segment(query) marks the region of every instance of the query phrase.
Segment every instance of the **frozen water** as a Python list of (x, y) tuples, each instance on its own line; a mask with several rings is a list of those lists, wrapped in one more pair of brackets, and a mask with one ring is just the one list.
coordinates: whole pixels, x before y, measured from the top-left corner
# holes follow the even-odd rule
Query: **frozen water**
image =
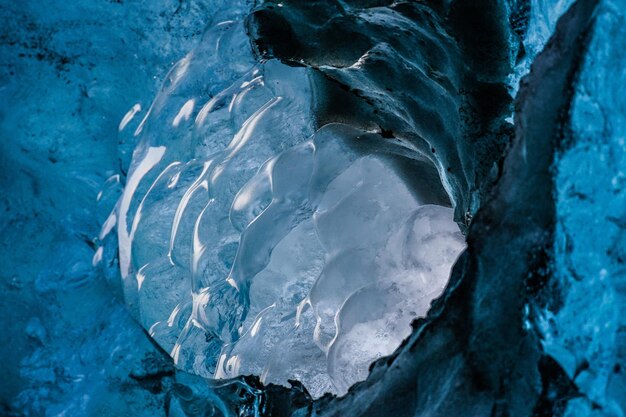
[[(169, 67), (197, 44), (206, 25), (216, 13), (204, 0), (188, 0), (178, 8), (178, 0), (152, 0), (148, 2), (83, 0), (75, 1), (0, 1), (0, 204), (1, 288), (0, 317), (3, 325), (0, 340), (1, 361), (0, 416), (97, 416), (108, 415), (163, 416), (163, 393), (153, 394), (128, 375), (136, 373), (145, 359), (154, 358), (156, 363), (167, 363), (136, 323), (129, 317), (123, 304), (115, 300), (103, 277), (92, 268), (94, 238), (115, 202), (121, 176), (113, 177), (98, 204), (95, 198), (106, 179), (119, 171), (116, 130), (125, 112), (138, 102), (145, 113)], [(121, 156), (126, 166), (130, 157)]]
[[(257, 217), (252, 218), (243, 232), (230, 277), (238, 276), (236, 287), (249, 287), (249, 310), (240, 330), (242, 335), (232, 344), (223, 347), (217, 371), (218, 377), (231, 377), (240, 374), (259, 374), (265, 381), (282, 383), (297, 377), (315, 397), (327, 392), (344, 393), (350, 385), (366, 377), (369, 365), (374, 359), (391, 353), (410, 332), (410, 321), (425, 314), (432, 299), (440, 294), (446, 283), (450, 268), (464, 244), (450, 208), (428, 204), (409, 189), (389, 157), (352, 155), (348, 142), (357, 138), (342, 139), (339, 126), (329, 126), (316, 134), (313, 140), (293, 148), (271, 161), (271, 202)], [(267, 254), (256, 266), (258, 253)], [(258, 201), (248, 200), (248, 204), (258, 206)], [(238, 273), (242, 268), (251, 271), (244, 274)]]
[(525, 21), (521, 30), (521, 42), (523, 50), (523, 54), (516, 64), (515, 70), (510, 75), (510, 83), (513, 94), (517, 92), (521, 78), (527, 74), (535, 58), (542, 50), (554, 32), (559, 18), (569, 9), (575, 0), (510, 0), (515, 16), (520, 20)]
[(121, 123), (121, 134), (139, 136), (123, 195), (101, 238), (113, 245), (109, 225), (116, 222), (120, 265), (126, 302), (150, 335), (171, 355), (178, 367), (205, 377), (224, 378), (250, 374), (259, 375), (263, 381), (283, 384), (297, 378), (316, 398), (326, 392), (343, 393), (355, 382), (366, 378), (370, 362), (393, 351), (411, 331), (410, 321), (427, 313), (431, 301), (443, 292), (453, 262), (464, 247), (464, 239), (455, 222), (448, 202), (432, 189), (442, 188), (433, 162), (397, 143), (386, 144), (379, 135), (340, 124), (329, 124), (316, 131), (309, 71), (270, 60), (256, 65), (252, 60), (242, 24), (237, 20), (220, 23), (207, 33), (201, 45), (176, 64), (143, 121), (136, 120), (133, 108)]
[[(3, 4), (0, 131), (6, 140), (0, 142), (4, 296), (0, 308), (4, 325), (0, 415), (333, 415), (352, 416), (511, 415), (622, 416), (626, 408), (625, 287), (624, 99), (617, 85), (624, 84), (624, 0), (543, 0), (412, 2), (385, 0), (300, 1), (160, 0), (137, 2), (83, 0), (71, 3), (23, 1)], [(108, 281), (118, 285), (135, 317), (183, 369), (213, 380), (257, 373), (265, 382), (303, 381), (316, 398), (326, 391), (343, 394), (350, 385), (365, 378), (372, 360), (391, 353), (410, 332), (410, 320), (424, 316), (447, 282), (450, 266), (464, 245), (447, 200), (472, 243), (454, 270), (453, 283), (398, 351), (373, 365), (369, 378), (344, 397), (311, 401), (296, 382), (291, 389), (261, 386), (255, 378), (238, 378), (222, 383), (176, 371), (115, 300), (90, 261), (105, 267)], [(571, 9), (525, 83), (518, 106), (516, 140), (501, 118), (512, 110), (505, 86), (513, 92), (555, 28), (556, 20)], [(210, 28), (199, 46), (174, 66), (152, 106), (148, 100), (162, 72), (188, 50), (206, 23)]]

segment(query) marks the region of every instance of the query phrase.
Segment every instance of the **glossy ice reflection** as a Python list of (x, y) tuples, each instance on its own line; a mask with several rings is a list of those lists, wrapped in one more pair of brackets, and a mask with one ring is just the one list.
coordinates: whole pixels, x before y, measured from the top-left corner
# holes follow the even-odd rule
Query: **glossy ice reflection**
[(270, 61), (260, 64), (219, 66), (213, 56), (222, 49), (231, 50), (245, 35), (237, 22), (217, 26), (207, 37), (216, 50), (203, 45), (177, 64), (145, 118), (136, 126), (130, 113), (122, 128), (134, 130), (140, 136), (124, 191), (116, 210), (120, 262), (126, 302), (154, 339), (171, 354), (179, 368), (207, 377), (226, 378), (244, 374), (257, 374), (266, 382), (286, 384), (288, 379), (299, 379), (315, 397), (327, 392), (343, 394), (352, 383), (364, 379), (371, 361), (391, 353), (411, 331), (410, 321), (427, 313), (431, 301), (443, 292), (453, 262), (465, 246), (433, 163), (400, 143), (386, 142), (378, 135), (340, 124), (329, 124), (316, 131), (311, 108), (313, 102), (307, 70)]

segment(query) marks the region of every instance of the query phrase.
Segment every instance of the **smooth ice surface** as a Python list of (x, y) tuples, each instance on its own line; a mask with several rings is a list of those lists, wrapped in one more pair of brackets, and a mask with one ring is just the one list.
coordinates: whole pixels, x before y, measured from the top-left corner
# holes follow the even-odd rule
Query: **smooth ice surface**
[(308, 69), (287, 66), (273, 60), (255, 65), (240, 20), (222, 22), (207, 32), (201, 45), (174, 66), (144, 120), (135, 120), (133, 108), (122, 121), (120, 134), (138, 136), (139, 140), (122, 197), (113, 216), (105, 225), (100, 239), (115, 246), (111, 225), (116, 223), (120, 266), (127, 304), (152, 337), (171, 355), (179, 368), (207, 377), (224, 378), (250, 374), (259, 375), (263, 381), (284, 384), (290, 379), (299, 379), (316, 398), (325, 392), (344, 393), (354, 382), (365, 379), (371, 361), (391, 353), (411, 331), (410, 321), (427, 313), (431, 300), (443, 292), (453, 262), (465, 245), (450, 208), (433, 191), (432, 181), (440, 181), (431, 163), (399, 145), (384, 145), (380, 136), (339, 124), (330, 124), (315, 132), (311, 107), (313, 102)]

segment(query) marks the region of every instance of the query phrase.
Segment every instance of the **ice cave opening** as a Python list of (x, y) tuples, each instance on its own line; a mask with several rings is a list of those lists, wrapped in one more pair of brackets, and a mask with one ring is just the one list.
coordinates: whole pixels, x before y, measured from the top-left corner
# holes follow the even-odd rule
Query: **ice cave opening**
[(115, 210), (100, 236), (102, 242), (119, 245), (119, 262), (126, 304), (151, 337), (170, 354), (178, 368), (208, 378), (224, 379), (244, 375), (258, 375), (262, 382), (288, 385), (289, 380), (299, 380), (316, 399), (327, 392), (343, 395), (353, 383), (366, 379), (371, 362), (392, 353), (411, 332), (411, 321), (427, 314), (431, 301), (444, 291), (452, 265), (466, 244), (456, 223), (447, 190), (431, 158), (404, 142), (339, 122), (315, 126), (309, 70), (270, 60), (248, 66), (209, 59), (243, 41), (240, 24), (226, 23), (207, 33), (206, 40), (173, 68), (148, 112), (132, 107), (120, 128), (120, 135), (137, 138), (126, 184)]

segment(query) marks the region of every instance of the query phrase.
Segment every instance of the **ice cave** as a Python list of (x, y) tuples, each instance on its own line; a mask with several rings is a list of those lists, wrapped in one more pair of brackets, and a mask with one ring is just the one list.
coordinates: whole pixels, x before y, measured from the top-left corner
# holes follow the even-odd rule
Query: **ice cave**
[(0, 0), (0, 135), (0, 194), (2, 261), (2, 372), (0, 416), (318, 417), (625, 417), (626, 405), (626, 92), (626, 0), (89, 0), (40, 2)]

